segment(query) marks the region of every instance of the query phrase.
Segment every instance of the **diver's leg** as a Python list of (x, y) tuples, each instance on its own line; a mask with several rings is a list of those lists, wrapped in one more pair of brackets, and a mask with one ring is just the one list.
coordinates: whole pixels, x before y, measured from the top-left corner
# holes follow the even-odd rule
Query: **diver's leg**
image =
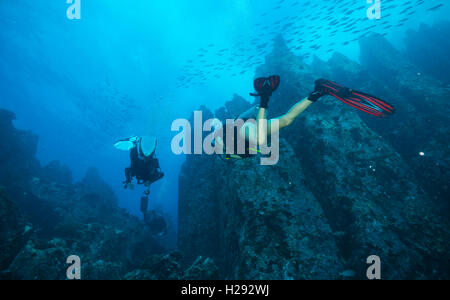
[[(250, 126), (244, 126), (241, 130), (241, 136), (245, 136), (245, 139), (255, 144), (262, 145), (264, 144), (268, 136), (270, 136), (280, 129), (290, 126), (294, 120), (310, 106), (314, 102), (306, 98), (301, 101), (297, 103), (284, 115), (280, 117), (267, 121), (265, 108), (260, 108), (257, 117), (257, 124), (256, 128), (250, 124)], [(275, 120), (279, 122), (279, 126), (271, 126), (271, 123)]]
[(126, 168), (125, 170), (126, 182), (131, 182), (131, 168)]
[(125, 171), (126, 180), (127, 181), (123, 182), (125, 188), (127, 188), (128, 185), (131, 184), (132, 177), (131, 174), (131, 168), (126, 168)]
[(148, 195), (145, 195), (141, 197), (141, 203), (140, 207), (141, 211), (144, 215), (144, 217), (148, 209), (148, 205), (149, 199)]
[[(268, 136), (272, 135), (281, 129), (290, 126), (294, 120), (310, 106), (314, 102), (309, 100), (306, 98), (301, 101), (297, 103), (284, 115), (280, 117), (267, 121), (266, 116), (266, 109), (260, 107), (257, 117), (257, 121), (256, 125), (250, 122), (246, 122), (244, 126), (240, 129), (240, 136), (248, 141), (252, 144), (257, 145), (255, 144), (262, 145), (266, 142)], [(272, 126), (272, 123), (275, 121), (279, 122), (279, 126)]]
[(268, 126), (269, 130), (268, 134), (269, 136), (275, 133), (274, 131), (277, 130), (275, 126), (271, 126), (271, 123), (276, 119), (279, 123), (278, 130), (290, 126), (294, 120), (310, 106), (313, 102), (305, 98), (305, 99), (301, 101), (296, 104), (284, 115), (280, 117), (273, 119), (268, 122)]

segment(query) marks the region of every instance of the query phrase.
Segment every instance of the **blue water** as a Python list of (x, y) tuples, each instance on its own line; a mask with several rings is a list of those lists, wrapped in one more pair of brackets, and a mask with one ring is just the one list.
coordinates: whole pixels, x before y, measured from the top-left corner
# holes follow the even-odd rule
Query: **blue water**
[[(69, 20), (65, 14), (69, 4), (64, 0), (41, 1), (35, 0), (2, 0), (0, 6), (0, 107), (14, 111), (17, 116), (16, 127), (31, 130), (39, 136), (38, 157), (43, 165), (53, 160), (59, 160), (70, 167), (76, 180), (82, 179), (88, 167), (97, 167), (102, 176), (114, 189), (120, 200), (120, 205), (135, 214), (139, 212), (139, 200), (142, 190), (138, 188), (133, 192), (124, 190), (121, 183), (124, 179), (123, 169), (129, 164), (128, 154), (114, 149), (112, 144), (118, 139), (134, 135), (153, 135), (159, 138), (158, 156), (166, 177), (152, 186), (151, 205), (160, 206), (176, 220), (177, 208), (178, 174), (185, 157), (172, 155), (169, 143), (174, 135), (170, 128), (173, 119), (187, 118), (193, 110), (203, 104), (213, 110), (230, 100), (235, 92), (248, 98), (255, 69), (264, 61), (264, 56), (270, 52), (272, 39), (280, 32), (292, 48), (304, 44), (296, 53), (304, 55), (309, 62), (314, 55), (327, 60), (334, 49), (357, 61), (359, 57), (358, 42), (352, 41), (363, 33), (341, 32), (330, 39), (330, 28), (323, 25), (330, 23), (318, 18), (325, 12), (340, 19), (339, 11), (343, 6), (355, 20), (355, 28), (363, 29), (375, 24), (374, 32), (386, 33), (389, 40), (401, 50), (406, 29), (417, 29), (420, 22), (428, 24), (448, 19), (450, 7), (447, 3), (441, 8), (434, 11), (427, 11), (442, 2), (433, 0), (421, 1), (382, 1), (383, 7), (396, 5), (385, 12), (392, 16), (378, 20), (370, 20), (366, 18), (367, 0), (349, 1), (263, 1), (259, 0), (219, 1), (203, 0), (189, 1), (175, 0), (159, 1), (137, 0), (129, 1), (81, 0), (81, 20)], [(406, 16), (400, 12), (412, 6), (406, 13), (412, 13), (402, 25), (383, 30), (381, 22), (386, 21), (385, 25), (396, 24)], [(316, 50), (309, 47), (314, 44), (323, 45)], [(328, 48), (331, 39), (336, 44)], [(290, 21), (294, 24), (284, 28)]]

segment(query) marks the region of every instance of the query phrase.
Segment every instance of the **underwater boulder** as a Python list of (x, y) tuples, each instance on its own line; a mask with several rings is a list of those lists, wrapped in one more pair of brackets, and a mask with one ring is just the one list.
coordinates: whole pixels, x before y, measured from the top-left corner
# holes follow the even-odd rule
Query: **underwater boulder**
[(66, 279), (66, 271), (67, 269), (66, 258), (70, 255), (68, 250), (63, 248), (55, 247), (40, 249), (34, 242), (30, 240), (17, 256), (11, 264), (7, 273), (10, 279), (19, 280), (62, 280)]
[[(386, 86), (399, 93), (405, 94), (405, 101), (413, 102), (411, 104), (415, 106), (430, 105), (440, 102), (444, 97), (449, 95), (449, 91), (441, 80), (432, 77), (421, 70), (421, 68), (415, 65), (390, 44), (386, 38), (380, 35), (371, 35), (360, 40), (360, 56), (361, 66), (369, 72), (373, 78), (383, 82)], [(450, 107), (446, 105), (440, 108), (445, 111), (435, 112), (439, 115), (449, 111)], [(414, 97), (414, 102), (410, 97)]]
[(128, 270), (126, 264), (122, 262), (117, 260), (113, 261), (106, 261), (102, 259), (97, 260), (84, 261), (83, 265), (82, 274), (84, 280), (120, 280), (124, 279), (124, 277)]
[(280, 140), (280, 159), (277, 165), (269, 166), (261, 166), (259, 158), (230, 162), (221, 162), (219, 168), (223, 184), (218, 186), (217, 195), (220, 205), (219, 215), (220, 225), (221, 254), (218, 261), (230, 279), (327, 279), (338, 278), (338, 274), (344, 270), (332, 230), (318, 201), (305, 185), (306, 178), (303, 169), (287, 141)]
[(31, 225), (27, 223), (19, 210), (18, 206), (12, 201), (8, 197), (4, 188), (0, 187), (0, 265), (0, 271), (6, 270), (17, 255), (25, 245), (33, 232)]
[(12, 130), (14, 129), (12, 123), (12, 121), (16, 119), (16, 115), (12, 112), (8, 110), (2, 109), (0, 109), (0, 128), (9, 129), (7, 130)]
[(430, 74), (436, 78), (441, 78), (446, 85), (450, 84), (450, 60), (448, 54), (448, 49), (450, 49), (450, 42), (448, 38), (450, 34), (450, 21), (445, 21), (437, 22), (430, 26), (424, 23), (421, 23), (417, 30), (409, 29), (406, 33), (404, 41), (406, 48), (404, 54), (409, 60), (422, 69), (424, 73)]
[(183, 265), (183, 254), (177, 251), (174, 251), (164, 255), (152, 255), (141, 265), (139, 269), (132, 270), (125, 275), (123, 279), (130, 280), (210, 280), (219, 279), (218, 268), (211, 259), (207, 258), (199, 257), (190, 265)]
[[(413, 69), (383, 37), (375, 36), (361, 41), (362, 68), (353, 62), (353, 67), (338, 67), (348, 60), (338, 55), (328, 63), (335, 76), (350, 80), (370, 69), (370, 76), (359, 81), (368, 91), (384, 97), (387, 90), (399, 101), (391, 101), (397, 106), (399, 113), (388, 119), (377, 119), (359, 112), (331, 97), (325, 97), (315, 104), (288, 128), (281, 131), (281, 136), (286, 138), (294, 149), (308, 179), (306, 183), (320, 203), (335, 234), (339, 250), (348, 268), (354, 270), (356, 278), (365, 278), (366, 258), (376, 253), (378, 249), (386, 270), (392, 278), (444, 278), (448, 272), (448, 257), (449, 243), (448, 220), (445, 216), (446, 212), (431, 196), (433, 190), (440, 190), (438, 201), (443, 202), (445, 191), (448, 187), (448, 176), (441, 171), (448, 168), (448, 140), (448, 105), (435, 115), (428, 114), (424, 102), (448, 103), (446, 93), (439, 84), (426, 77), (421, 78), (419, 82), (414, 79)], [(283, 92), (278, 92), (272, 98), (270, 110), (278, 112), (274, 116), (281, 115), (286, 109), (286, 104), (293, 105), (294, 99), (312, 90), (305, 81), (308, 77), (318, 78), (306, 69), (286, 72), (281, 76), (289, 79), (284, 81)], [(430, 158), (428, 167), (415, 164), (408, 152), (412, 150), (411, 143), (420, 140), (429, 141), (429, 146), (434, 145), (435, 158)], [(417, 124), (404, 124), (407, 113), (401, 113), (402, 107), (409, 113), (409, 119)], [(411, 95), (427, 97), (422, 103)], [(427, 123), (426, 119), (437, 123), (436, 128)], [(409, 138), (410, 144), (398, 145)], [(268, 59), (266, 65), (271, 66), (275, 63)]]
[(332, 78), (331, 73), (330, 67), (327, 62), (318, 57), (319, 56), (314, 55), (313, 58), (312, 62), (310, 66), (313, 73), (316, 74), (321, 78)]
[[(362, 116), (366, 124), (389, 141), (397, 151), (413, 169), (420, 184), (440, 208), (444, 217), (449, 218), (449, 203), (445, 200), (449, 192), (450, 172), (446, 172), (450, 167), (450, 151), (448, 147), (448, 137), (450, 133), (449, 117), (450, 113), (450, 106), (448, 100), (450, 96), (450, 89), (439, 79), (430, 77), (434, 74), (426, 74), (421, 67), (408, 60), (407, 56), (399, 52), (384, 38), (380, 36), (372, 36), (360, 40), (362, 66), (371, 73), (371, 84), (367, 92), (376, 94), (396, 106), (396, 114), (390, 118), (380, 121), (370, 117)], [(408, 51), (417, 52), (418, 43), (409, 44)]]
[[(289, 48), (286, 42), (280, 34), (274, 40), (273, 51), (268, 54), (265, 59), (265, 63), (258, 66), (255, 72), (255, 78), (262, 77), (266, 77), (272, 75), (281, 75), (285, 73), (291, 72), (295, 72), (299, 70), (309, 69), (311, 67), (305, 64), (302, 57), (293, 54), (293, 53)], [(281, 85), (283, 82), (283, 76), (282, 76)]]
[(209, 156), (194, 158), (183, 164), (179, 176), (178, 226), (178, 247), (184, 253), (185, 259), (188, 263), (192, 263), (198, 256), (208, 257), (212, 257), (216, 255), (220, 252), (220, 246), (217, 234), (220, 229), (217, 220), (217, 214), (219, 209), (219, 205), (216, 194), (217, 188), (221, 181), (217, 175), (217, 171), (218, 166), (215, 157)]
[(30, 132), (15, 129), (12, 122), (15, 118), (14, 113), (6, 110), (0, 110), (0, 185), (5, 186), (10, 196), (14, 199), (19, 189), (25, 189), (28, 182), (32, 176), (40, 167), (39, 163), (35, 156), (37, 149), (38, 137)]
[(100, 195), (102, 200), (114, 206), (117, 206), (118, 200), (113, 191), (111, 187), (103, 180), (99, 174), (99, 171), (95, 168), (91, 168), (87, 170), (87, 171), (84, 177), (79, 184), (80, 191), (86, 195), (95, 194)]
[(52, 161), (42, 168), (41, 173), (40, 179), (45, 180), (49, 182), (53, 182), (59, 184), (64, 184), (68, 185), (72, 183), (73, 179), (72, 178), (72, 173), (70, 169), (66, 166), (62, 164), (58, 161)]
[(208, 258), (204, 258), (200, 256), (192, 265), (185, 270), (183, 276), (182, 275), (183, 280), (217, 280), (221, 279), (218, 268), (212, 259)]
[(180, 280), (183, 272), (181, 264), (181, 254), (178, 252), (172, 252), (165, 255), (155, 255), (151, 256), (146, 260), (142, 266), (143, 270), (138, 271), (134, 271), (126, 275), (126, 279), (131, 280), (136, 280), (134, 279), (143, 280)]
[[(337, 235), (338, 247), (349, 268), (356, 271), (358, 278), (365, 278), (366, 258), (373, 254), (382, 258), (385, 279), (429, 278), (433, 278), (435, 274), (447, 274), (438, 261), (450, 249), (446, 239), (448, 232), (444, 221), (439, 215), (438, 209), (417, 183), (413, 171), (396, 151), (380, 136), (367, 127), (355, 111), (350, 110), (344, 106), (337, 106), (331, 102), (323, 101), (318, 105), (318, 111), (313, 114), (307, 114), (290, 129), (291, 142), (296, 150), (301, 164), (309, 180), (307, 184), (320, 202), (332, 229)], [(295, 139), (293, 130), (298, 133)]]
[(234, 94), (232, 100), (226, 102), (224, 106), (215, 111), (215, 117), (220, 120), (223, 121), (230, 119), (234, 120), (235, 119), (243, 112), (248, 110), (252, 105), (251, 103), (246, 100), (242, 97), (236, 94)]
[(356, 62), (351, 60), (344, 55), (336, 51), (328, 61), (327, 64), (330, 70), (331, 75), (330, 79), (335, 80), (340, 84), (346, 86), (351, 87), (355, 89), (359, 89), (370, 79), (369, 74), (361, 65)]
[(229, 279), (322, 279), (337, 278), (344, 269), (338, 258), (338, 250), (331, 230), (327, 223), (319, 203), (305, 187), (302, 170), (291, 148), (286, 142), (281, 142), (280, 162), (274, 166), (261, 166), (258, 159), (225, 162), (214, 156), (186, 162), (180, 175), (179, 224), (179, 248), (189, 258), (189, 263), (199, 256), (210, 257), (218, 264), (222, 276)]

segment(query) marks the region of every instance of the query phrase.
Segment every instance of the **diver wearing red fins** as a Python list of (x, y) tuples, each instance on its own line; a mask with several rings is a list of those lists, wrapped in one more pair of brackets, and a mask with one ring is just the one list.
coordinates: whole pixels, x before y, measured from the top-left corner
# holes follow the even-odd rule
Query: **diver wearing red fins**
[(342, 86), (329, 80), (324, 79), (320, 79), (315, 82), (315, 91), (307, 98), (314, 102), (321, 97), (326, 95), (330, 95), (343, 102), (359, 110), (377, 117), (385, 117), (394, 114), (395, 110), (394, 106), (374, 96)]
[[(394, 114), (395, 110), (394, 106), (372, 95), (342, 86), (332, 81), (324, 79), (316, 79), (314, 91), (306, 98), (295, 104), (285, 115), (273, 119), (267, 120), (266, 115), (270, 98), (280, 85), (280, 76), (275, 75), (265, 78), (258, 78), (254, 80), (254, 89), (258, 92), (249, 94), (255, 97), (260, 97), (260, 102), (259, 107), (255, 107), (239, 116), (237, 120), (242, 120), (246, 123), (235, 132), (235, 141), (240, 139), (245, 141), (246, 145), (248, 144), (260, 146), (265, 144), (268, 138), (279, 130), (288, 126), (313, 103), (325, 96), (331, 96), (354, 108), (376, 117), (385, 117)], [(226, 159), (233, 158), (239, 159), (246, 158), (259, 152), (255, 149), (246, 146), (245, 154), (234, 155), (226, 154)], [(223, 138), (217, 136), (216, 140), (225, 150), (236, 150), (236, 145), (226, 145), (226, 129), (223, 134)], [(257, 122), (246, 122), (253, 118)], [(272, 126), (276, 120), (279, 126)], [(265, 123), (260, 121), (267, 121), (267, 125), (260, 126)], [(237, 153), (236, 151), (231, 153)]]

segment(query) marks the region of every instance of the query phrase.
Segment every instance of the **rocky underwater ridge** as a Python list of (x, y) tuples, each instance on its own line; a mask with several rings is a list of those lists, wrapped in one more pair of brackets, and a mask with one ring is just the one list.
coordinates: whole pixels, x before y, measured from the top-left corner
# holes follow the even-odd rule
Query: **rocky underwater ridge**
[[(450, 267), (448, 188), (450, 180), (449, 118), (450, 94), (443, 81), (424, 71), (405, 55), (394, 48), (384, 37), (375, 35), (360, 40), (361, 63), (352, 61), (337, 52), (326, 62), (316, 58), (309, 66), (291, 52), (281, 37), (276, 41), (273, 52), (266, 58), (266, 63), (257, 69), (256, 77), (277, 74), (281, 76), (281, 85), (271, 99), (268, 117), (276, 117), (285, 113), (293, 105), (311, 92), (315, 79), (327, 78), (348, 86), (374, 94), (394, 104), (398, 110), (395, 115), (386, 119), (377, 119), (359, 112), (332, 98), (324, 98), (310, 108), (290, 127), (281, 131), (280, 162), (273, 166), (261, 166), (259, 158), (224, 161), (214, 156), (188, 156), (179, 177), (179, 248), (189, 263), (200, 255), (213, 258), (225, 279), (366, 279), (367, 258), (374, 254), (381, 258), (383, 279), (448, 279)], [(224, 107), (214, 112), (202, 107), (204, 118), (234, 119), (253, 104), (236, 95)]]
[(42, 167), (35, 157), (38, 139), (33, 133), (15, 129), (12, 122), (15, 117), (13, 113), (5, 110), (0, 110), (0, 279), (51, 280), (64, 280), (69, 266), (66, 261), (69, 256), (76, 255), (81, 259), (81, 279), (200, 279), (217, 277), (217, 268), (210, 259), (198, 257), (192, 264), (183, 265), (181, 252), (168, 253), (164, 246), (152, 236), (150, 232), (138, 218), (129, 214), (118, 206), (116, 197), (111, 189), (100, 177), (95, 169), (88, 170), (83, 180), (73, 184), (70, 170), (57, 162)]

